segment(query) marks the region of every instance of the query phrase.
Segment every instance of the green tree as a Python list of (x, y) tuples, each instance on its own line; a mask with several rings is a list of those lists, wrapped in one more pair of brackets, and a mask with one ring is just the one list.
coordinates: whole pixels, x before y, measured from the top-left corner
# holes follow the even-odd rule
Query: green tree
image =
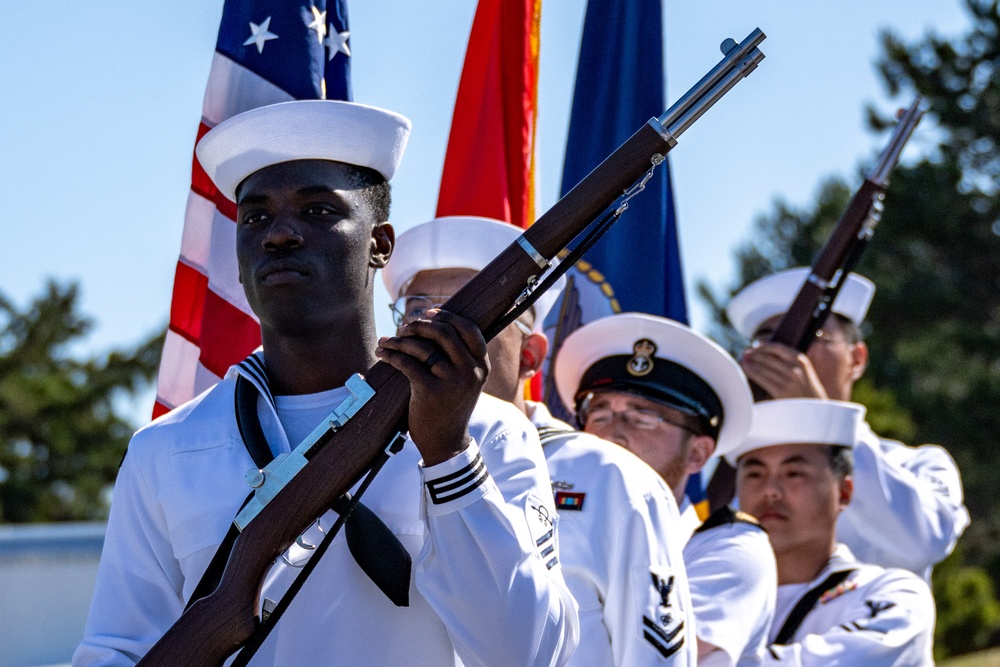
[[(907, 104), (913, 92), (923, 95), (930, 112), (918, 132), (939, 138), (939, 145), (918, 163), (894, 171), (880, 226), (857, 271), (875, 281), (878, 291), (868, 316), (871, 363), (864, 382), (857, 386), (855, 399), (865, 403), (882, 434), (912, 442), (937, 442), (948, 448), (960, 466), (972, 522), (963, 539), (962, 563), (948, 571), (964, 584), (951, 588), (952, 602), (967, 583), (978, 595), (968, 603), (978, 608), (965, 616), (951, 612), (949, 618), (979, 618), (984, 626), (966, 632), (948, 622), (939, 628), (939, 640), (947, 651), (959, 648), (950, 640), (962, 636), (967, 650), (994, 640), (1000, 619), (976, 600), (991, 600), (1000, 578), (1000, 501), (996, 489), (997, 436), (1000, 432), (1000, 262), (1000, 51), (1000, 12), (996, 1), (964, 0), (974, 24), (967, 34), (949, 40), (930, 34), (909, 45), (888, 31), (882, 35), (884, 55), (878, 65), (890, 94)], [(772, 211), (756, 220), (751, 240), (737, 249), (738, 280), (725, 295), (715, 294), (703, 284), (699, 290), (718, 315), (715, 335), (735, 350), (742, 342), (728, 326), (720, 307), (743, 285), (773, 271), (810, 263), (861, 179), (860, 173), (850, 184), (835, 178), (822, 183), (815, 204), (798, 210), (779, 200)], [(874, 130), (889, 125), (875, 110), (869, 110)]]
[(52, 282), (22, 311), (0, 293), (0, 522), (25, 522), (102, 519), (106, 516), (108, 491), (134, 426), (118, 413), (123, 398), (147, 386), (156, 372), (163, 336), (155, 336), (131, 350), (113, 352), (99, 357), (79, 359), (71, 355), (71, 345), (84, 337), (92, 326), (90, 320), (77, 312), (78, 287), (74, 284), (60, 285)]

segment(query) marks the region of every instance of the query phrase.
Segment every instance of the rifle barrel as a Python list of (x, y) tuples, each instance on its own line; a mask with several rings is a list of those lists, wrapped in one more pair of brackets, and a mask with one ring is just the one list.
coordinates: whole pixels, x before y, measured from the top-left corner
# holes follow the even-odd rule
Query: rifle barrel
[(656, 120), (668, 133), (676, 138), (681, 134), (741, 79), (748, 75), (765, 56), (757, 47), (767, 36), (756, 27), (739, 45), (729, 46), (735, 43), (730, 39), (723, 42), (722, 47), (725, 58), (721, 61), (690, 89)]
[(868, 176), (868, 180), (870, 180), (884, 190), (888, 185), (889, 175), (895, 167), (905, 145), (926, 111), (922, 105), (923, 100), (922, 96), (917, 96), (911, 105), (907, 109), (899, 120), (886, 147)]

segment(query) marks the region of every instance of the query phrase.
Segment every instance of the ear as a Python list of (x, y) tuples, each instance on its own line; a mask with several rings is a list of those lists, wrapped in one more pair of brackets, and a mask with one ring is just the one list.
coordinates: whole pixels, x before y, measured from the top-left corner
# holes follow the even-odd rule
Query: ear
[(842, 510), (849, 505), (853, 497), (854, 486), (853, 477), (848, 475), (841, 480), (839, 484), (839, 497), (840, 509)]
[(521, 346), (519, 372), (519, 379), (524, 380), (531, 378), (538, 372), (544, 361), (548, 348), (548, 341), (544, 334), (538, 333), (533, 333), (523, 338)]
[(375, 224), (372, 231), (370, 247), (370, 256), (369, 265), (373, 268), (384, 268), (390, 257), (394, 248), (395, 242), (395, 235), (393, 227), (389, 222), (383, 221)]
[(853, 347), (851, 354), (851, 377), (852, 381), (857, 381), (863, 374), (867, 367), (869, 358), (869, 351), (864, 341), (858, 341)]
[(689, 442), (689, 448), (685, 471), (689, 475), (699, 472), (704, 466), (714, 451), (715, 447), (715, 440), (709, 436), (705, 435), (691, 435)]

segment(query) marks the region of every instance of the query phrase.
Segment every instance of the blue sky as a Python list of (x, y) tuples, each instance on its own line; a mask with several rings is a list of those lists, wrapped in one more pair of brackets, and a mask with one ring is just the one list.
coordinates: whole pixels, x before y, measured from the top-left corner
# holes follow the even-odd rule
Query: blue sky
[[(54, 0), (45, 4), (4, 2), (1, 62), (0, 180), (4, 205), (0, 290), (22, 305), (39, 292), (46, 277), (81, 281), (83, 310), (98, 324), (85, 346), (96, 351), (129, 344), (165, 325), (190, 176), (190, 159), (223, 0), (171, 0), (161, 4)], [(863, 107), (868, 101), (885, 110), (910, 100), (889, 100), (876, 77), (877, 34), (887, 27), (912, 40), (932, 28), (943, 34), (958, 34), (969, 24), (957, 0), (703, 0), (665, 3), (668, 102), (677, 98), (720, 58), (718, 45), (726, 36), (739, 40), (759, 25), (767, 34), (762, 65), (693, 127), (670, 155), (688, 288), (696, 328), (705, 322), (692, 287), (699, 278), (720, 286), (728, 282), (733, 265), (730, 248), (747, 237), (755, 217), (768, 211), (777, 196), (797, 205), (809, 203), (823, 177), (833, 174), (851, 177), (882, 140), (865, 129)], [(415, 123), (410, 143), (394, 184), (393, 220), (400, 231), (432, 217), (456, 89), (475, 6), (474, 0), (443, 0), (427, 3), (352, 0), (349, 4), (355, 100), (400, 111)], [(539, 214), (556, 200), (585, 0), (543, 0), (539, 98)], [(389, 328), (385, 297), (380, 294), (380, 331)], [(927, 138), (907, 150), (910, 159), (931, 146)]]

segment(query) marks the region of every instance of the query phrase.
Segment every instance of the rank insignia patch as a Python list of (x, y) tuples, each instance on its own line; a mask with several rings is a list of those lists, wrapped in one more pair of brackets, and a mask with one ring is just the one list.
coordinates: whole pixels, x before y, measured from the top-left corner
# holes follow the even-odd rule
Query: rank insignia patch
[(680, 608), (675, 592), (675, 578), (670, 567), (665, 566), (649, 567), (647, 581), (652, 583), (652, 595), (647, 599), (650, 604), (642, 618), (642, 636), (646, 642), (664, 658), (668, 659), (681, 650), (685, 643), (684, 610)]
[(582, 510), (586, 494), (581, 492), (556, 491), (555, 496), (555, 501), (557, 509), (562, 510)]

